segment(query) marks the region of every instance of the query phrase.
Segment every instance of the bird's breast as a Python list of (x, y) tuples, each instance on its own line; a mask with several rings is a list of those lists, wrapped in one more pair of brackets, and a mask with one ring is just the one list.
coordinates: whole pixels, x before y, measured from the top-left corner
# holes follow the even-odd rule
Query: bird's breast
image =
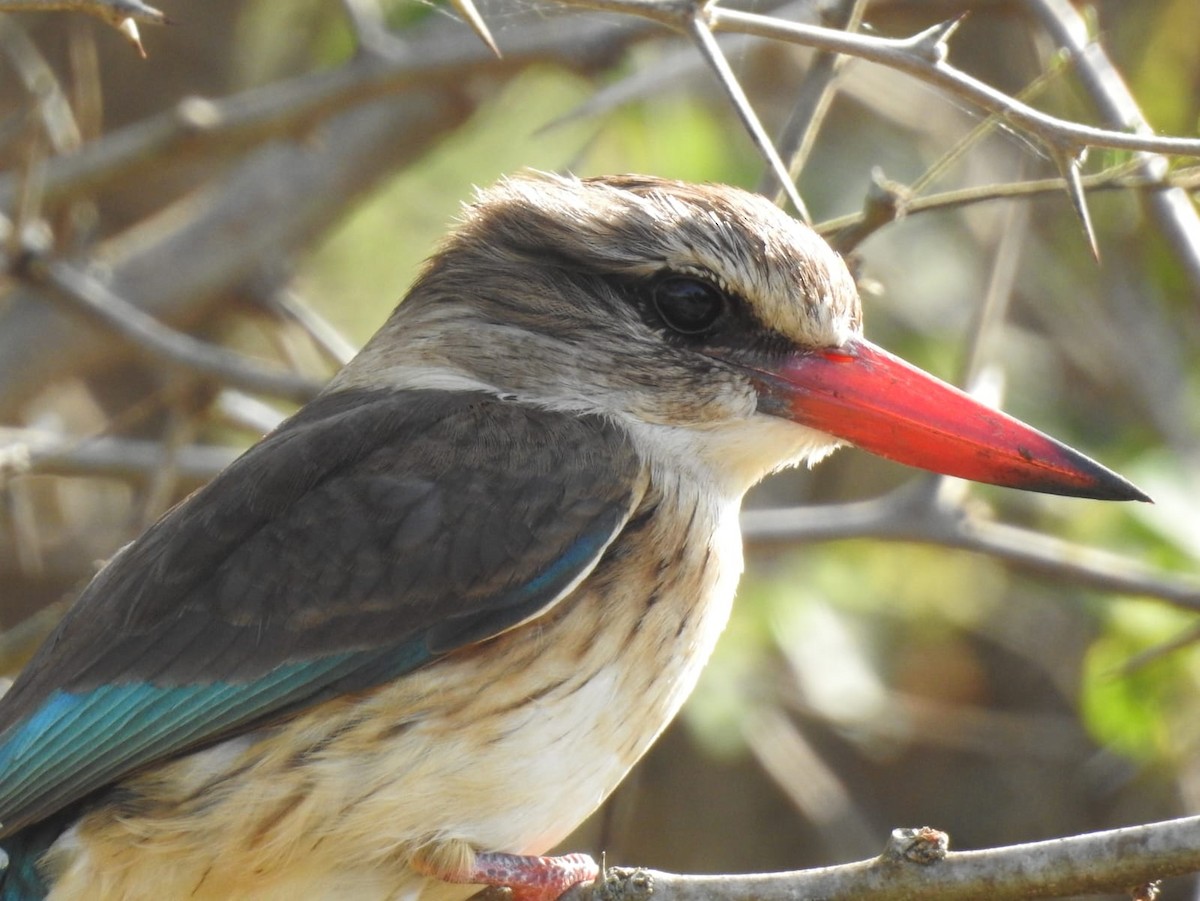
[(271, 873), (319, 898), (321, 885), (343, 886), (364, 873), (378, 874), (381, 898), (415, 894), (421, 885), (402, 863), (420, 849), (457, 847), (539, 854), (560, 841), (602, 802), (680, 709), (724, 625), (742, 563), (736, 503), (722, 503), (700, 492), (651, 490), (597, 566), (575, 591), (542, 616), (484, 643), (461, 650), (380, 689), (324, 704), (278, 727), (231, 741), (152, 770), (123, 784), (118, 808), (95, 811), (70, 837), (71, 848), (81, 841), (94, 861), (105, 853), (127, 854), (132, 837), (140, 847), (138, 861), (153, 859), (155, 846), (167, 850), (159, 880), (174, 879), (199, 897), (237, 897), (237, 884), (222, 881), (259, 873), (255, 897), (291, 897)]
[(692, 688), (726, 621), (742, 560), (736, 505), (723, 505), (694, 493), (667, 497), (652, 491), (587, 580), (547, 614), (486, 643), (455, 654), (392, 689), (401, 720), (410, 723), (408, 741), (397, 741), (395, 758), (383, 768), (399, 776), (379, 798), (392, 797), (399, 808), (415, 787), (434, 787), (430, 805), (443, 812), (435, 831), (462, 836), (475, 847), (538, 854), (563, 839), (610, 793), (677, 712)]

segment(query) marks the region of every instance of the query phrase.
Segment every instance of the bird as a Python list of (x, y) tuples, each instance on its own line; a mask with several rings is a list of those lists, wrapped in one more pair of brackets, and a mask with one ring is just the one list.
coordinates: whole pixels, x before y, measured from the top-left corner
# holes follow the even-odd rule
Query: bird
[(508, 886), (519, 901), (548, 901), (598, 872), (588, 855), (544, 856), (608, 796), (681, 708), (727, 619), (743, 563), (738, 519), (743, 494), (772, 471), (819, 460), (844, 443), (919, 468), (1003, 486), (1101, 500), (1147, 500), (1137, 487), (1085, 456), (884, 351), (863, 337), (860, 297), (846, 263), (813, 231), (759, 196), (731, 187), (633, 175), (588, 178), (526, 171), (478, 192), (389, 319), (321, 393), (119, 552), (100, 570), (0, 701), (0, 846), (8, 857), (0, 899), (390, 899), (455, 901), (486, 885)]

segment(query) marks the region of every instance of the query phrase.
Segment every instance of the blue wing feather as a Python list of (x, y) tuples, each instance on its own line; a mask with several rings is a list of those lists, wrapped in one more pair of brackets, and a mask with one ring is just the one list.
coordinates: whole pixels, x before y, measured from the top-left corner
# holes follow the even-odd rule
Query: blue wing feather
[(43, 803), (48, 789), (56, 796), (74, 796), (155, 760), (212, 740), (234, 729), (302, 702), (357, 673), (369, 669), (375, 678), (395, 678), (431, 658), (423, 643), (414, 642), (401, 649), (337, 655), (278, 667), (267, 675), (247, 683), (220, 682), (167, 687), (144, 683), (99, 686), (82, 692), (55, 691), (36, 712), (8, 732), (0, 746), (0, 810), (19, 812), (32, 804)]

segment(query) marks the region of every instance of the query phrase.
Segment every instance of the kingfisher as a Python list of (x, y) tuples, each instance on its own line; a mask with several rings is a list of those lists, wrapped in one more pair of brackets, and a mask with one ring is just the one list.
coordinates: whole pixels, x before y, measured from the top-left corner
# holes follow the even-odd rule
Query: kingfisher
[(862, 336), (859, 294), (843, 260), (815, 233), (762, 198), (734, 188), (631, 175), (587, 178), (527, 173), (480, 192), (388, 321), (323, 392), (121, 551), (100, 571), (0, 702), (0, 845), (8, 857), (0, 899), (104, 899), (387, 899), (456, 901), (485, 885), (509, 886), (519, 901), (547, 901), (597, 873), (590, 856), (543, 856), (605, 799), (678, 711), (726, 622), (742, 564), (738, 517), (742, 495), (771, 471), (820, 459), (843, 442), (933, 472), (1023, 489), (1104, 500), (1146, 500), (1138, 489), (1101, 465), (872, 345)]

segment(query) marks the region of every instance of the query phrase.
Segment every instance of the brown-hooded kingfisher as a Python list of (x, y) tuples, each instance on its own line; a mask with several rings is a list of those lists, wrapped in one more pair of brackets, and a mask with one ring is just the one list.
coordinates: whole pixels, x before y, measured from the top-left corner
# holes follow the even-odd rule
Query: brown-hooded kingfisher
[(745, 491), (772, 471), (821, 458), (843, 442), (929, 471), (1029, 490), (1108, 500), (1146, 499), (1134, 486), (1078, 453), (899, 360), (862, 338), (859, 295), (843, 261), (813, 232), (759, 197), (731, 188), (632, 176), (586, 179), (530, 174), (482, 192), (385, 325), (319, 395), (104, 566), (0, 703), (0, 843), (9, 858), (0, 899), (292, 900), (461, 899), (478, 884), (510, 885), (524, 901), (543, 901), (596, 874), (590, 857), (540, 858), (603, 801), (681, 707), (726, 621), (742, 563), (737, 513)]

